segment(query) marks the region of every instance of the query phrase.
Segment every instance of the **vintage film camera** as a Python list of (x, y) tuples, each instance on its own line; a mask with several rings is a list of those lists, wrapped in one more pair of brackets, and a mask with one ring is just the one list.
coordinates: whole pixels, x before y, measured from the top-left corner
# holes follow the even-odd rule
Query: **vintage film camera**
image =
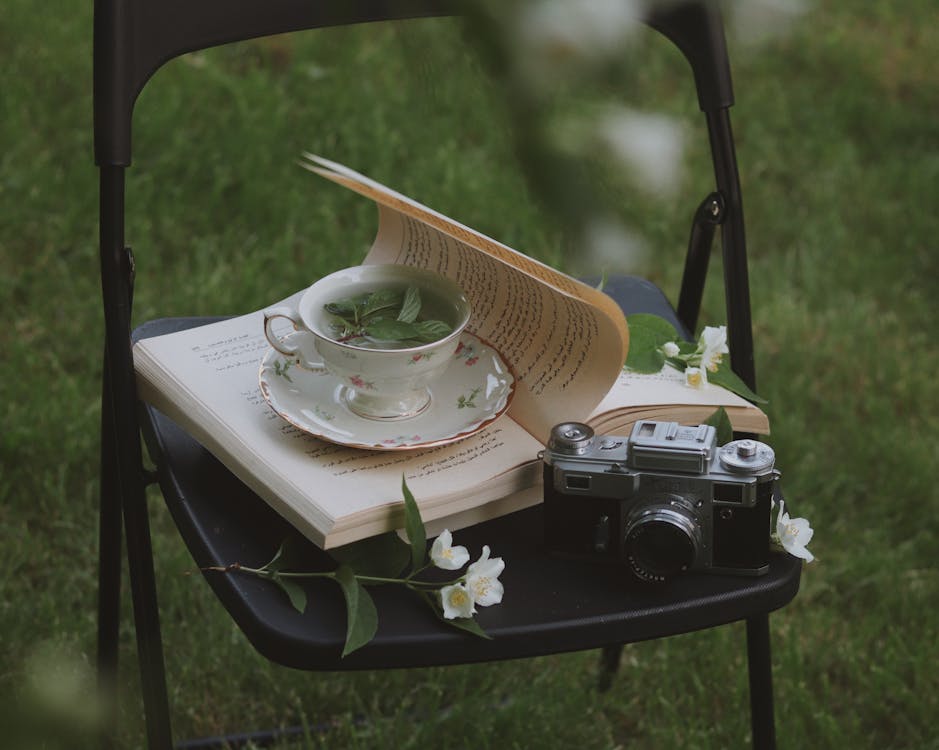
[(774, 452), (768, 445), (752, 440), (737, 440), (718, 448), (714, 426), (702, 425), (690, 427), (676, 423), (645, 420), (635, 424), (629, 437), (596, 436), (589, 426), (571, 421), (554, 426), (544, 458), (545, 538), (548, 548), (560, 556), (625, 564), (641, 581), (662, 582), (683, 571), (699, 571), (759, 575), (768, 571), (770, 510), (780, 473), (774, 469)]

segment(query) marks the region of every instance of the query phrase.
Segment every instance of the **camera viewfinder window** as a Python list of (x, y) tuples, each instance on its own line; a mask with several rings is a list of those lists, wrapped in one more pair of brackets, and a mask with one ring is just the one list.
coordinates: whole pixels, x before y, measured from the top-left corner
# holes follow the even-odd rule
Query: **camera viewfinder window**
[(566, 487), (569, 489), (586, 490), (590, 490), (590, 477), (585, 475), (567, 474), (566, 477)]
[(713, 486), (713, 497), (715, 502), (741, 504), (743, 500), (743, 492), (744, 486), (740, 484), (725, 484), (715, 483)]

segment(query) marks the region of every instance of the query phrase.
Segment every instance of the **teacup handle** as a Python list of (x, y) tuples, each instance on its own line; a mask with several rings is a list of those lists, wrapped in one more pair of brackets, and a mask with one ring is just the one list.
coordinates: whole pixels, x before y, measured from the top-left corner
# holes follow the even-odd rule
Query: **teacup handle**
[(295, 330), (300, 330), (303, 326), (296, 309), (286, 306), (281, 306), (264, 311), (264, 330), (266, 338), (273, 348), (282, 354), (289, 356), (296, 356), (300, 351), (300, 347), (294, 344), (290, 344), (284, 339), (277, 336), (272, 329), (272, 323), (277, 318), (285, 318), (291, 321)]
[(302, 344), (289, 342), (284, 338), (278, 336), (273, 330), (272, 325), (274, 320), (278, 318), (285, 318), (291, 322), (295, 330), (307, 331), (300, 318), (298, 311), (292, 307), (283, 305), (264, 311), (264, 333), (271, 346), (280, 353), (286, 356), (299, 358), (301, 365), (310, 369), (324, 369), (323, 362), (311, 361), (308, 354), (304, 352)]

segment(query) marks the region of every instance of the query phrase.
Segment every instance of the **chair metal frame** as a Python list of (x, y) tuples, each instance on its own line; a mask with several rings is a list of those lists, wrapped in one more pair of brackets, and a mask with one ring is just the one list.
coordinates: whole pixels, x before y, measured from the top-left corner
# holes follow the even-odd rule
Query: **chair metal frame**
[[(164, 63), (181, 54), (216, 45), (274, 34), (370, 21), (448, 15), (459, 12), (459, 3), (442, 0), (346, 0), (330, 3), (297, 0), (96, 0), (94, 28), (94, 156), (100, 171), (100, 252), (105, 331), (101, 442), (101, 492), (99, 534), (98, 669), (103, 691), (113, 697), (118, 665), (118, 635), (123, 544), (125, 538), (149, 748), (172, 747), (154, 568), (145, 489), (155, 478), (144, 467), (132, 352), (131, 317), (134, 271), (134, 256), (125, 241), (124, 208), (125, 173), (131, 162), (131, 136), (134, 102), (152, 74)], [(677, 316), (689, 332), (695, 330), (715, 228), (721, 226), (728, 329), (733, 368), (746, 383), (755, 388), (749, 292), (741, 195), (729, 111), (734, 102), (729, 64), (720, 15), (711, 2), (670, 3), (647, 22), (675, 43), (690, 62), (709, 134), (716, 188), (702, 203), (695, 214)], [(746, 615), (746, 625), (753, 747), (775, 747), (768, 610), (785, 604), (798, 590), (798, 570), (787, 572), (787, 591), (765, 610)], [(621, 647), (603, 644), (606, 663), (613, 669)]]

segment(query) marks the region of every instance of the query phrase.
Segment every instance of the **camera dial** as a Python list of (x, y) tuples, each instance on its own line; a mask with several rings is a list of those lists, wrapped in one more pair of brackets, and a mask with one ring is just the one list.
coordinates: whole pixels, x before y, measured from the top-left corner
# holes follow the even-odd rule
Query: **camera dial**
[(745, 439), (730, 442), (720, 448), (719, 455), (720, 462), (727, 471), (738, 472), (761, 472), (773, 468), (775, 457), (773, 449), (767, 444), (755, 440)]
[(594, 437), (594, 430), (586, 424), (575, 422), (565, 422), (557, 425), (552, 429), (548, 445), (550, 451), (571, 455), (582, 455), (590, 446)]
[(624, 537), (624, 546), (627, 560), (634, 574), (644, 582), (663, 582), (691, 567), (696, 559), (701, 542), (701, 533), (690, 503), (680, 496), (668, 496), (660, 501), (646, 506), (632, 515), (628, 521)]

